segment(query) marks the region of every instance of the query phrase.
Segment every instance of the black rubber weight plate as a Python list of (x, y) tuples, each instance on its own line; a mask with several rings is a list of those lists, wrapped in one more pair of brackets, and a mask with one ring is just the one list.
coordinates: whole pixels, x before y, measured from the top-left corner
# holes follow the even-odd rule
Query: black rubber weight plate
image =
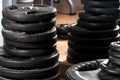
[(119, 30), (119, 26), (117, 26), (113, 29), (105, 30), (97, 30), (99, 31), (95, 30), (91, 30), (75, 25), (77, 24), (72, 24), (72, 26), (71, 24), (69, 28), (68, 26), (68, 29), (71, 35), (75, 35), (78, 36), (76, 35), (89, 38), (101, 38), (114, 37), (118, 35)]
[[(70, 50), (68, 51), (67, 60), (71, 63), (78, 63), (88, 61), (99, 59), (103, 59), (108, 58), (108, 53), (106, 52), (102, 52), (105, 54), (99, 54), (96, 52), (98, 54), (93, 54), (95, 55), (88, 53), (90, 54), (83, 53), (79, 53), (75, 51), (74, 52)], [(70, 48), (69, 47), (69, 49), (70, 49)]]
[[(108, 57), (108, 50), (107, 51), (103, 51), (103, 53), (101, 53), (99, 50), (98, 53), (97, 52), (95, 53), (93, 52), (93, 53), (87, 52), (86, 54), (85, 52), (82, 53), (82, 52), (78, 52), (78, 51), (74, 50), (70, 47), (68, 48), (68, 53), (70, 56), (77, 58), (77, 59), (80, 58), (81, 59), (81, 58), (85, 58), (87, 60), (87, 58), (102, 58), (102, 57)], [(97, 53), (97, 54), (96, 53)]]
[(14, 69), (29, 69), (42, 68), (40, 69), (50, 67), (54, 65), (58, 60), (59, 55), (58, 52), (55, 51), (55, 52), (51, 54), (46, 56), (36, 57), (27, 58), (13, 57), (6, 57), (4, 54), (4, 50), (3, 52), (1, 48), (0, 55), (0, 62), (1, 62), (0, 66), (1, 66)]
[(102, 61), (100, 60), (97, 60), (93, 61), (85, 62), (74, 65), (71, 67), (67, 69), (65, 77), (66, 79), (64, 80), (99, 80), (98, 76), (97, 78), (97, 73), (101, 70), (97, 70), (99, 69), (99, 66)]
[(28, 5), (23, 6), (25, 5), (12, 5), (14, 6), (5, 7), (7, 8), (3, 9), (3, 17), (7, 19), (19, 22), (34, 22), (38, 21), (36, 22), (40, 21), (38, 22), (43, 21), (47, 21), (51, 20), (51, 18), (55, 17), (57, 13), (56, 14), (57, 10), (53, 7), (52, 6), (38, 5), (28, 6), (30, 5), (26, 6)]
[(28, 32), (38, 32), (38, 31), (40, 32), (44, 32), (53, 28), (55, 24), (56, 19), (55, 18), (50, 21), (46, 22), (42, 22), (30, 23), (20, 23), (11, 21), (3, 18), (2, 20), (2, 24), (5, 29), (15, 31)]
[(53, 39), (50, 39), (46, 41), (38, 42), (32, 42), (26, 43), (20, 42), (16, 42), (4, 39), (4, 44), (6, 44), (13, 47), (25, 49), (36, 49), (43, 48), (41, 49), (45, 48), (49, 48), (55, 45), (56, 45), (57, 40), (57, 36), (53, 37)]
[(89, 13), (96, 14), (111, 15), (118, 15), (119, 11), (118, 8), (99, 8), (87, 7), (84, 6), (84, 10)]
[(49, 48), (39, 49), (21, 49), (13, 47), (7, 46), (9, 45), (4, 45), (4, 47), (3, 47), (6, 54), (14, 56), (23, 57), (32, 57), (43, 56), (52, 54), (55, 50), (56, 52), (56, 45), (53, 46)]
[(89, 54), (93, 53), (91, 54), (97, 53), (98, 54), (103, 53), (107, 51), (108, 51), (109, 47), (107, 46), (101, 46), (103, 47), (99, 46), (93, 46), (95, 47), (91, 46), (88, 46), (80, 45), (71, 41), (69, 41), (68, 44), (68, 46), (77, 52), (84, 53), (88, 53), (86, 54), (91, 53)]
[[(90, 1), (86, 0), (82, 0), (80, 1), (84, 4), (89, 2), (100, 1), (98, 2), (105, 1), (109, 1), (107, 2), (112, 1), (114, 0), (90, 0), (88, 0)], [(115, 0), (113, 1), (115, 2), (119, 2), (119, 0)]]
[(1, 77), (3, 77), (15, 79), (43, 79), (54, 76), (55, 75), (58, 73), (59, 73), (59, 63), (56, 63), (54, 66), (42, 69), (37, 69), (27, 70), (23, 70), (9, 69), (4, 67), (0, 67), (0, 73)]
[(79, 19), (78, 18), (77, 24), (78, 26), (91, 30), (102, 30), (111, 29), (116, 27), (116, 21), (110, 22), (95, 22), (83, 21)]
[(2, 31), (3, 36), (5, 39), (17, 42), (37, 42), (46, 41), (52, 38), (56, 35), (56, 28), (55, 27), (50, 30), (45, 32), (39, 33), (30, 34), (25, 32), (18, 32), (4, 29)]
[[(59, 77), (60, 73), (57, 73), (57, 74), (51, 77), (42, 79), (21, 79), (24, 80), (59, 80)], [(17, 80), (15, 79), (11, 79), (0, 77), (0, 80)]]
[(80, 20), (84, 21), (95, 22), (112, 22), (117, 20), (118, 16), (110, 15), (97, 15), (84, 12), (80, 12), (79, 15)]
[(97, 1), (93, 0), (94, 1), (88, 0), (82, 0), (82, 2), (83, 2), (85, 6), (93, 7), (106, 8), (118, 8), (119, 6), (119, 0), (113, 1), (114, 0), (109, 1), (111, 0), (107, 1), (106, 0), (102, 1), (98, 0), (100, 1), (95, 0)]
[(73, 35), (69, 35), (69, 40), (70, 40), (80, 45), (93, 46), (108, 46), (111, 42), (119, 40), (120, 35), (119, 37), (119, 35), (115, 37), (103, 38), (94, 38), (96, 39), (92, 38), (87, 38), (86, 36), (86, 38), (78, 36)]

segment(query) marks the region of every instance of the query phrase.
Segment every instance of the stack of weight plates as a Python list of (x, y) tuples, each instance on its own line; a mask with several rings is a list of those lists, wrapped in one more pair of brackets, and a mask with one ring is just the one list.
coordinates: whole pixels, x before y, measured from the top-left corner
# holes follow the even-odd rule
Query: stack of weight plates
[(69, 68), (66, 72), (66, 80), (120, 80), (120, 42), (112, 42), (110, 45), (109, 56), (110, 54), (109, 59), (110, 60), (99, 60), (86, 62), (77, 64)]
[(111, 42), (114, 41), (118, 40), (119, 36), (118, 31), (119, 33), (119, 26), (116, 26), (116, 21), (118, 17), (118, 14), (119, 0), (86, 0), (82, 0), (82, 2), (84, 5), (84, 9), (85, 11), (79, 13), (79, 18), (81, 19), (78, 19), (76, 24), (73, 24), (68, 28), (70, 33), (69, 36), (69, 40), (68, 44), (69, 46), (67, 60), (71, 63), (77, 63), (81, 62), (86, 61), (102, 58), (107, 58), (108, 56), (108, 52), (109, 47), (108, 47)]
[(56, 9), (52, 7), (48, 6), (40, 5), (29, 6), (25, 5), (24, 6), (20, 5), (16, 5), (14, 6), (10, 6), (3, 9), (3, 17), (2, 22), (3, 28), (2, 32), (4, 40), (4, 44), (3, 49), (1, 47), (0, 52), (0, 80), (59, 80), (59, 64), (58, 59), (59, 55), (56, 49), (56, 40), (57, 42), (56, 28), (54, 27), (56, 20), (55, 15), (56, 17)]

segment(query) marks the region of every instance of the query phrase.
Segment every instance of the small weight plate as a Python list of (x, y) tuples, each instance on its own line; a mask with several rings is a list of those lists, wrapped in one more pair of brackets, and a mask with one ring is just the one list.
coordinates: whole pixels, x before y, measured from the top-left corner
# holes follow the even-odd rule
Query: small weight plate
[(55, 24), (56, 19), (55, 18), (48, 22), (43, 22), (29, 23), (20, 23), (8, 20), (4, 18), (2, 20), (2, 24), (5, 29), (14, 31), (27, 32), (32, 32), (30, 33), (35, 32), (44, 32), (49, 30), (53, 28)]
[(30, 34), (26, 32), (20, 32), (14, 31), (3, 29), (2, 32), (3, 36), (5, 39), (17, 42), (37, 42), (44, 41), (48, 40), (52, 38), (56, 35), (56, 28), (55, 27), (50, 30), (45, 32), (39, 33)]
[(40, 5), (32, 5), (34, 6), (28, 5), (12, 5), (14, 6), (5, 7), (7, 8), (3, 9), (2, 14), (3, 12), (3, 17), (9, 20), (12, 20), (18, 22), (36, 22), (40, 21), (38, 22), (43, 21), (48, 21), (52, 19), (50, 18), (54, 18), (56, 16), (57, 12), (57, 11), (54, 7), (50, 6)]

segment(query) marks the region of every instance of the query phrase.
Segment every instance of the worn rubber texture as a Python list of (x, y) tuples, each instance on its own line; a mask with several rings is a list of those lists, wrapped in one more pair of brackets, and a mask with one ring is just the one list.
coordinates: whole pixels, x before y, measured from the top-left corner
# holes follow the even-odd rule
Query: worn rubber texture
[(15, 79), (42, 79), (50, 77), (56, 75), (58, 72), (59, 74), (59, 63), (56, 63), (54, 66), (42, 69), (37, 69), (25, 70), (21, 70), (11, 69), (0, 66), (0, 73), (1, 77), (3, 77)]
[(82, 1), (84, 5), (89, 7), (93, 7), (106, 8), (118, 8), (119, 6), (119, 0), (115, 1), (111, 1), (113, 0), (109, 1), (104, 0), (102, 1), (96, 1), (98, 0), (94, 1), (96, 0), (90, 1), (92, 0), (86, 1), (88, 0), (82, 0)]
[(104, 61), (105, 60), (95, 60), (93, 61), (85, 62), (74, 65), (67, 69), (65, 76), (65, 80), (99, 80), (98, 76), (97, 75), (98, 72), (100, 71), (99, 68), (100, 63)]
[(56, 52), (56, 45), (53, 46), (49, 48), (45, 48), (41, 49), (42, 48), (38, 49), (21, 49), (13, 47), (6, 45), (3, 46), (5, 53), (6, 54), (19, 57), (32, 57), (43, 56), (52, 54), (55, 50)]
[(87, 38), (86, 36), (86, 38), (78, 36), (73, 35), (69, 35), (69, 40), (71, 40), (71, 41), (80, 45), (93, 46), (108, 46), (111, 42), (116, 41), (118, 41), (120, 37), (118, 34), (116, 37), (102, 38)]
[(98, 54), (102, 54), (104, 51), (106, 53), (108, 51), (109, 47), (107, 46), (86, 46), (82, 45), (69, 41), (68, 44), (68, 46), (77, 52), (81, 53), (85, 54), (83, 53), (88, 54), (93, 54), (97, 53)]
[(5, 45), (9, 45), (9, 46), (23, 49), (40, 49), (41, 47), (41, 49), (45, 48), (49, 48), (55, 45), (56, 45), (57, 40), (57, 36), (54, 36), (56, 37), (52, 37), (54, 38), (46, 41), (38, 42), (32, 42), (26, 43), (20, 42), (16, 42), (4, 39), (4, 43)]
[[(94, 38), (101, 38), (114, 37), (118, 35), (119, 30), (119, 26), (117, 25), (114, 29), (104, 30), (97, 30), (99, 31), (95, 30), (91, 30), (81, 27), (77, 26), (76, 24), (72, 24), (72, 26), (71, 24), (69, 28), (68, 26), (68, 29), (71, 35), (82, 36), (80, 37)], [(94, 35), (94, 36), (93, 37), (93, 35)]]
[(0, 57), (0, 62), (1, 62), (0, 66), (7, 67), (5, 68), (18, 69), (30, 69), (41, 68), (39, 69), (50, 67), (54, 65), (58, 60), (59, 55), (58, 52), (55, 51), (55, 52), (50, 55), (38, 57), (25, 58), (15, 57), (6, 57), (6, 56), (1, 54)]
[(32, 5), (28, 6), (30, 5), (12, 5), (14, 6), (5, 7), (7, 8), (3, 9), (2, 14), (3, 12), (3, 17), (9, 20), (12, 20), (18, 22), (40, 22), (49, 21), (56, 16), (57, 12), (57, 10), (53, 7), (52, 6), (38, 5), (30, 6)]
[(20, 23), (8, 20), (3, 18), (2, 20), (2, 24), (5, 29), (14, 31), (27, 32), (44, 32), (49, 30), (53, 28), (55, 24), (56, 19), (55, 18), (48, 22), (43, 22), (29, 23)]
[[(55, 74), (57, 75), (47, 78), (41, 79), (21, 79), (24, 80), (59, 80), (59, 77), (60, 73)], [(18, 80), (16, 79), (7, 79), (9, 78), (0, 77), (0, 80)]]
[(118, 8), (98, 8), (88, 7), (84, 6), (84, 10), (89, 13), (96, 14), (111, 15), (118, 15), (119, 11)]
[(84, 21), (95, 22), (112, 22), (117, 20), (118, 16), (112, 15), (97, 15), (84, 12), (80, 12), (79, 15), (80, 20)]
[(110, 22), (93, 22), (83, 21), (79, 19), (78, 18), (77, 24), (78, 26), (91, 30), (104, 30), (111, 29), (116, 27), (116, 21)]
[(17, 42), (37, 42), (44, 41), (48, 40), (52, 38), (56, 35), (56, 28), (55, 27), (50, 30), (45, 32), (39, 33), (30, 34), (25, 32), (17, 32), (4, 29), (2, 31), (3, 36), (5, 39)]

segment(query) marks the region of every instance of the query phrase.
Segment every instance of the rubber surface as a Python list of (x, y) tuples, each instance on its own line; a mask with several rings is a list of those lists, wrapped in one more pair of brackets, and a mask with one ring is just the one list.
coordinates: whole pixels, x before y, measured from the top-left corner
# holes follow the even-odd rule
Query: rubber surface
[(23, 42), (18, 42), (7, 40), (4, 38), (4, 43), (6, 46), (6, 44), (12, 47), (20, 48), (25, 49), (37, 49), (41, 48), (41, 49), (45, 48), (49, 48), (55, 45), (56, 45), (57, 39), (57, 34), (54, 38), (53, 36), (53, 39), (48, 39), (47, 41), (35, 42), (27, 42), (29, 43)]
[[(68, 29), (71, 35), (82, 36), (80, 37), (94, 38), (101, 38), (114, 37), (118, 35), (119, 30), (119, 26), (117, 26), (113, 29), (105, 30), (97, 30), (99, 31), (95, 30), (91, 30), (75, 25), (77, 24), (72, 24), (72, 26), (71, 24), (69, 28), (68, 26)], [(93, 37), (93, 35), (94, 35), (94, 36)]]
[[(92, 74), (92, 71), (95, 71), (96, 74), (98, 71), (95, 70), (99, 69), (99, 66), (100, 64), (103, 60), (96, 60), (96, 61), (83, 62), (83, 63), (79, 63), (79, 64), (74, 65), (72, 67), (68, 68), (66, 72), (66, 75), (65, 75), (65, 80), (90, 80), (91, 78), (92, 80), (100, 80), (97, 78), (97, 75), (94, 75)], [(91, 71), (91, 74), (89, 74), (90, 71)], [(89, 71), (88, 73), (86, 71)], [(83, 71), (83, 74), (82, 74)], [(83, 75), (83, 74), (85, 74)]]
[(118, 8), (119, 6), (119, 0), (114, 1), (116, 0), (112, 1), (112, 0), (111, 1), (101, 0), (103, 1), (98, 0), (100, 1), (95, 0), (97, 1), (94, 0), (90, 1), (92, 0), (86, 1), (87, 0), (82, 0), (83, 4), (86, 6), (93, 7), (106, 8)]
[(116, 21), (110, 22), (94, 22), (82, 21), (79, 19), (78, 18), (77, 24), (78, 26), (91, 30), (104, 30), (111, 29), (116, 27)]
[[(59, 80), (59, 78), (60, 72), (55, 75), (55, 76), (47, 78), (41, 79), (21, 79), (24, 80)], [(15, 79), (11, 79), (0, 77), (0, 80), (17, 80)]]
[(104, 45), (108, 46), (111, 42), (119, 40), (119, 36), (120, 38), (119, 33), (116, 37), (102, 38), (86, 38), (82, 37), (78, 36), (80, 37), (73, 35), (69, 35), (69, 40), (71, 40), (71, 41), (80, 45), (93, 46), (106, 46)]
[(0, 66), (0, 75), (3, 77), (9, 78), (20, 79), (39, 79), (37, 78), (42, 79), (56, 75), (58, 72), (59, 74), (59, 68), (58, 70), (59, 66), (59, 63), (56, 63), (54, 66), (42, 69), (38, 69), (26, 70), (17, 70), (5, 68)]
[(52, 38), (56, 35), (56, 28), (55, 27), (50, 30), (42, 33), (28, 34), (30, 33), (20, 32), (16, 32), (4, 29), (2, 31), (3, 37), (8, 40), (19, 42), (37, 42), (44, 41), (48, 40)]
[(3, 47), (6, 55), (7, 54), (12, 56), (25, 57), (32, 57), (43, 56), (52, 54), (55, 50), (56, 52), (56, 45), (49, 48), (39, 49), (21, 49), (13, 47), (7, 46), (9, 45), (4, 45), (4, 47)]
[(95, 14), (99, 14), (110, 15), (118, 15), (119, 11), (118, 8), (99, 8), (87, 7), (84, 6), (84, 10), (89, 13)]
[(7, 8), (3, 9), (2, 13), (4, 18), (9, 19), (7, 20), (11, 20), (19, 22), (36, 22), (40, 21), (38, 22), (43, 21), (41, 22), (45, 21), (49, 21), (56, 16), (57, 12), (57, 10), (51, 6), (40, 5), (36, 5), (30, 6), (32, 5), (28, 6), (30, 5), (12, 5), (14, 6), (5, 7)]
[(2, 24), (5, 29), (14, 31), (27, 32), (44, 32), (49, 30), (53, 28), (55, 24), (56, 20), (55, 18), (50, 21), (46, 22), (42, 22), (30, 23), (20, 23), (8, 20), (3, 18), (2, 20)]
[(118, 17), (119, 16), (111, 15), (100, 15), (92, 14), (85, 12), (80, 12), (79, 15), (80, 20), (84, 21), (95, 22), (111, 22), (115, 21)]
[(55, 52), (50, 55), (37, 57), (25, 58), (15, 57), (11, 56), (13, 57), (7, 57), (4, 55), (0, 55), (0, 62), (1, 62), (0, 66), (7, 67), (5, 68), (18, 69), (29, 69), (27, 70), (31, 69), (40, 68), (41, 69), (50, 67), (54, 65), (54, 63), (55, 65), (58, 60), (59, 55), (58, 52), (55, 51)]

